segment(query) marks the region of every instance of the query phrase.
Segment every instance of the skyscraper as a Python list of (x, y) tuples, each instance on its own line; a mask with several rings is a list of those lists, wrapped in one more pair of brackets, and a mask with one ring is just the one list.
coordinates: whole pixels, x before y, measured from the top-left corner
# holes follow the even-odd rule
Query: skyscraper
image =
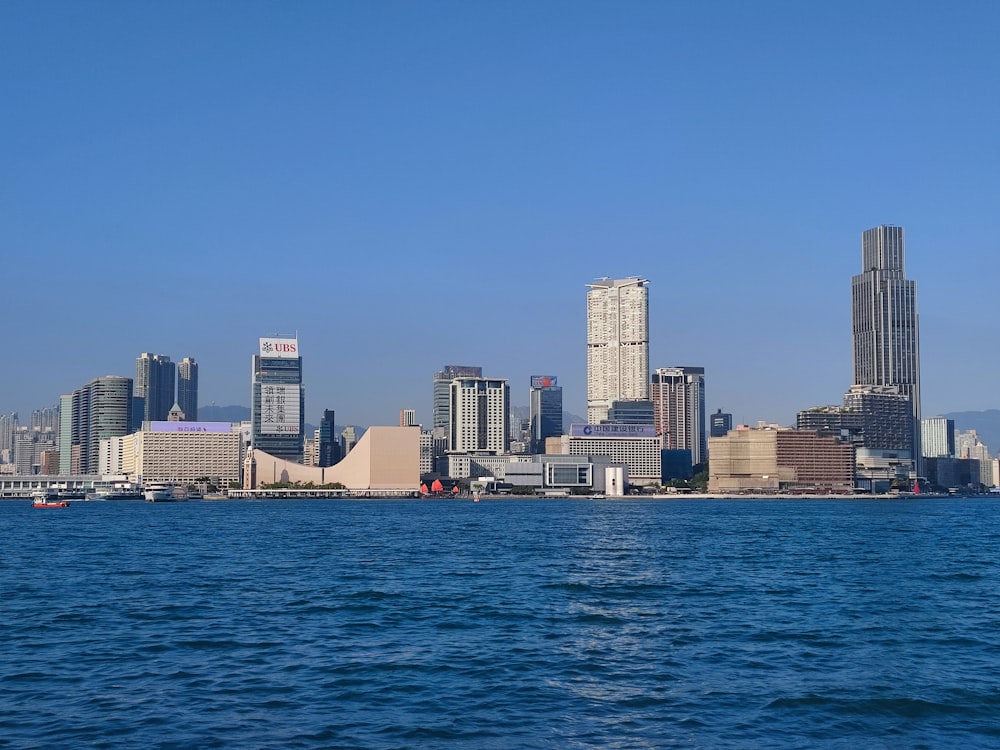
[(588, 423), (599, 424), (606, 419), (612, 401), (629, 400), (645, 400), (649, 398), (648, 280), (635, 277), (613, 280), (604, 278), (587, 285), (587, 378)]
[(198, 421), (198, 365), (193, 358), (185, 357), (177, 366), (177, 397), (176, 402), (185, 416), (185, 421)]
[(955, 432), (955, 425), (954, 420), (939, 416), (926, 418), (921, 420), (921, 442), (923, 456), (935, 458), (942, 457), (956, 457)]
[(862, 233), (862, 272), (852, 278), (853, 381), (854, 385), (893, 386), (910, 399), (911, 418), (908, 425), (910, 446), (915, 467), (919, 472), (920, 446), (920, 402), (919, 341), (916, 282), (905, 278), (904, 247), (904, 231), (902, 227), (882, 225)]
[(303, 457), (304, 419), (304, 389), (302, 385), (302, 362), (297, 338), (259, 338), (259, 354), (252, 356), (252, 391), (251, 400), (252, 444), (255, 449), (285, 460), (300, 462)]
[(486, 452), (499, 455), (507, 452), (509, 443), (509, 427), (508, 416), (510, 403), (509, 388), (506, 379), (476, 378), (455, 378), (450, 385), (451, 400), (448, 450), (454, 452)]
[(328, 409), (323, 412), (319, 427), (316, 431), (316, 439), (317, 465), (321, 467), (327, 467), (335, 465), (340, 459), (340, 448), (334, 428), (335, 412)]
[(704, 367), (669, 367), (656, 369), (651, 378), (652, 399), (654, 406), (654, 423), (656, 434), (662, 438), (663, 450), (691, 450), (692, 465), (697, 465), (707, 460), (707, 446)]
[(550, 437), (557, 437), (563, 435), (563, 409), (562, 388), (558, 385), (556, 376), (532, 376), (530, 382), (531, 386), (529, 396), (529, 412), (532, 453), (545, 453), (545, 440)]
[(451, 381), (457, 378), (477, 378), (482, 377), (482, 368), (477, 366), (445, 365), (442, 370), (434, 374), (433, 385), (433, 427), (447, 429), (449, 425)]
[(136, 374), (134, 384), (134, 422), (133, 427), (137, 429), (142, 421), (165, 421), (175, 402), (175, 375), (176, 367), (169, 356), (144, 352), (136, 360)]
[[(100, 440), (130, 434), (133, 420), (132, 409), (133, 382), (131, 378), (115, 376), (106, 376), (94, 379), (73, 393), (71, 400), (72, 417), (71, 422), (70, 467), (73, 474), (98, 474)], [(60, 435), (60, 452), (65, 440)]]

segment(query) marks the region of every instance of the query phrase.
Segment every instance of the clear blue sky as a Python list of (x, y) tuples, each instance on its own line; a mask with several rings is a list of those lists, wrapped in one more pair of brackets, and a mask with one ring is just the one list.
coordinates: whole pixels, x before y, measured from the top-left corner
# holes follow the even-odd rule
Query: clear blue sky
[(404, 406), (429, 422), (432, 374), (446, 363), (482, 365), (489, 376), (510, 378), (514, 404), (526, 404), (530, 374), (559, 375), (567, 409), (585, 415), (585, 284), (599, 276), (650, 278), (651, 366), (704, 365), (709, 408), (731, 411), (737, 421), (791, 422), (802, 407), (840, 402), (851, 381), (850, 276), (860, 271), (862, 230), (885, 222), (906, 227), (908, 276), (919, 283), (924, 414), (998, 407), (997, 280), (1000, 276), (1000, 56), (1000, 2), (797, 2), (421, 2), (7, 2), (0, 4), (0, 133), (0, 241), (5, 336), (0, 411), (28, 412), (102, 374), (134, 375), (134, 358), (143, 351), (195, 357), (201, 365), (201, 404), (249, 403), (250, 360), (259, 336), (298, 331), (304, 359), (308, 420), (333, 407), (340, 423), (393, 424)]

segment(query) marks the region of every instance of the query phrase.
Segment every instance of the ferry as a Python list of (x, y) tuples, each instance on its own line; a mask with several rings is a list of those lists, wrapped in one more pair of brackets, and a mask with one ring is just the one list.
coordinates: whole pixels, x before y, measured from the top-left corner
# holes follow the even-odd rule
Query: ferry
[(112, 486), (97, 490), (93, 499), (102, 500), (140, 500), (144, 498), (142, 491), (136, 484), (128, 482), (116, 482)]
[(151, 483), (144, 486), (144, 496), (147, 502), (170, 502), (175, 500), (173, 493), (173, 485), (168, 483)]

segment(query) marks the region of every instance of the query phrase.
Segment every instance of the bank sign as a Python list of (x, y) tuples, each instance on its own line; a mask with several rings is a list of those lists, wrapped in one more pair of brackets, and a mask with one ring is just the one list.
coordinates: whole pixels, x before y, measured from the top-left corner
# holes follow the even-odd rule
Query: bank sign
[(640, 438), (656, 438), (655, 426), (642, 425), (608, 424), (593, 425), (589, 424), (572, 424), (570, 433), (571, 437), (585, 437), (600, 438), (617, 437)]
[(297, 339), (291, 338), (259, 338), (260, 354), (261, 357), (274, 358), (284, 358), (295, 359), (299, 357), (298, 344)]
[(299, 385), (274, 384), (261, 384), (260, 421), (261, 434), (299, 434), (300, 406), (300, 389)]

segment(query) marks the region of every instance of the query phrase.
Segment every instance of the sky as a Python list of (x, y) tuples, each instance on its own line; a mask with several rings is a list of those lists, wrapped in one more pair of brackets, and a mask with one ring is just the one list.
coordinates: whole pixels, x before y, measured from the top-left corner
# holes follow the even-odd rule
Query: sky
[(309, 422), (334, 408), (338, 423), (396, 424), (401, 407), (430, 422), (433, 373), (447, 364), (480, 365), (488, 376), (510, 379), (513, 405), (527, 405), (530, 374), (558, 375), (567, 411), (586, 414), (585, 285), (600, 276), (649, 278), (651, 367), (705, 366), (707, 407), (732, 412), (735, 422), (793, 424), (799, 409), (840, 402), (851, 381), (850, 280), (861, 268), (861, 233), (882, 223), (906, 228), (906, 275), (917, 282), (924, 415), (999, 407), (996, 286), (1000, 273), (1000, 58), (995, 54), (1000, 2), (435, 2), (11, 2), (0, 3), (0, 275), (8, 344), (0, 366), (0, 411), (28, 414), (100, 375), (131, 375), (141, 351), (200, 362), (200, 405), (249, 404), (251, 358), (262, 335), (299, 334)]

